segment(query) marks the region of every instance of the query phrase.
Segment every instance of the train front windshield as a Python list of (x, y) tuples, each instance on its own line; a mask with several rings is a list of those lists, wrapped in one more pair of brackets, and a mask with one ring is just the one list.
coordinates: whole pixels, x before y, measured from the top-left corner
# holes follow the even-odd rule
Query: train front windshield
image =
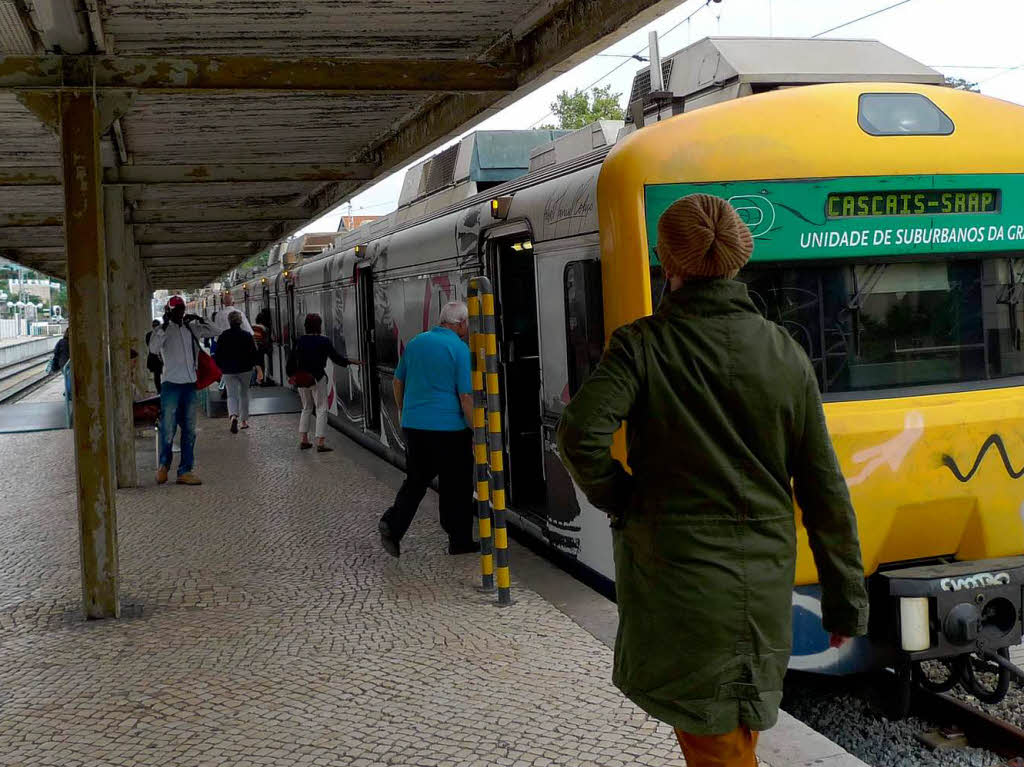
[(1022, 336), (1024, 285), (1024, 257), (994, 257), (968, 260), (947, 260), (772, 268), (754, 265), (744, 270), (738, 278), (747, 284), (752, 300), (764, 316), (786, 329), (803, 347), (814, 364), (822, 392), (834, 393), (928, 385), (957, 384), (1024, 375)]
[(647, 224), (650, 243), (652, 304), (657, 306), (664, 289), (664, 277), (654, 252), (657, 218), (675, 200), (690, 193), (703, 192), (728, 198), (752, 231), (755, 245), (751, 263), (739, 274), (761, 314), (783, 327), (804, 347), (815, 368), (822, 393), (837, 394), (915, 387), (962, 387), (1024, 375), (1024, 225), (1024, 177), (1013, 175), (953, 175), (949, 176), (866, 177), (800, 181), (764, 181), (711, 184), (665, 184), (647, 187)]

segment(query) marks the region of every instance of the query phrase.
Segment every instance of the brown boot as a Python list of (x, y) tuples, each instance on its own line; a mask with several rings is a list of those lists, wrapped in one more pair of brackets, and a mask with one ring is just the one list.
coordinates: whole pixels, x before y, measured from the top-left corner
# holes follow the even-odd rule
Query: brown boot
[(178, 484), (191, 485), (201, 485), (202, 481), (193, 473), (189, 472), (178, 476), (177, 481)]
[(157, 471), (156, 476), (156, 480), (157, 484), (163, 484), (167, 482), (168, 478), (168, 468), (166, 467), (160, 466)]

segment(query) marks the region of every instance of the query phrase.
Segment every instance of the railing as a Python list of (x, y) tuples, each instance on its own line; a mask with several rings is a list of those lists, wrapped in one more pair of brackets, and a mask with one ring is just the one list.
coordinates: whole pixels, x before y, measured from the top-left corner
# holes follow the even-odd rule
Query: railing
[(0, 340), (16, 338), (28, 334), (22, 332), (22, 327), (24, 323), (18, 318), (12, 319), (0, 319)]

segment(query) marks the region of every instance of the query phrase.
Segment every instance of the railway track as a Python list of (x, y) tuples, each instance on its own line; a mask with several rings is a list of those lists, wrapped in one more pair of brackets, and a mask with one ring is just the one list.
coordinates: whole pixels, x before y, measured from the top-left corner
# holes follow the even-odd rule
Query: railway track
[[(841, 677), (824, 677), (792, 671), (787, 674), (782, 708), (872, 767), (1024, 767), (1024, 691), (1014, 681), (1005, 704), (998, 708), (981, 704), (959, 692), (929, 691), (915, 684), (909, 699), (909, 709), (896, 704), (900, 694), (895, 675), (887, 671)], [(903, 719), (889, 719), (895, 708), (901, 708)]]
[(0, 368), (0, 404), (9, 403), (24, 395), (49, 378), (50, 374), (46, 372), (46, 366), (52, 356), (52, 351)]
[(970, 746), (988, 750), (1007, 760), (1004, 764), (1014, 767), (1024, 767), (1024, 729), (968, 704), (946, 693), (934, 693), (917, 688), (912, 701), (912, 710), (915, 715), (940, 725), (938, 746), (942, 748), (942, 738), (953, 748), (961, 735)]

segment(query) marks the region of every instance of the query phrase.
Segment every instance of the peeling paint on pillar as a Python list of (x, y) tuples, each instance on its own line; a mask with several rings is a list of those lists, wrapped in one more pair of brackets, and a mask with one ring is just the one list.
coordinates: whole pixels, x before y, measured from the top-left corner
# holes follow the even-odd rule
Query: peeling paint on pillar
[(132, 329), (135, 323), (131, 306), (131, 292), (133, 284), (133, 269), (130, 261), (131, 255), (126, 248), (123, 191), (119, 186), (103, 189), (105, 240), (108, 274), (109, 341), (112, 383), (117, 486), (121, 488), (137, 486), (137, 471), (135, 457), (131, 361), (130, 351), (133, 344)]
[(108, 291), (103, 219), (97, 108), (91, 92), (69, 91), (61, 93), (61, 133), (65, 207), (65, 227), (71, 351), (73, 379), (75, 462), (77, 480), (83, 607), (86, 618), (118, 617), (120, 613), (116, 517), (114, 493), (112, 423), (109, 400), (112, 387), (108, 348)]

